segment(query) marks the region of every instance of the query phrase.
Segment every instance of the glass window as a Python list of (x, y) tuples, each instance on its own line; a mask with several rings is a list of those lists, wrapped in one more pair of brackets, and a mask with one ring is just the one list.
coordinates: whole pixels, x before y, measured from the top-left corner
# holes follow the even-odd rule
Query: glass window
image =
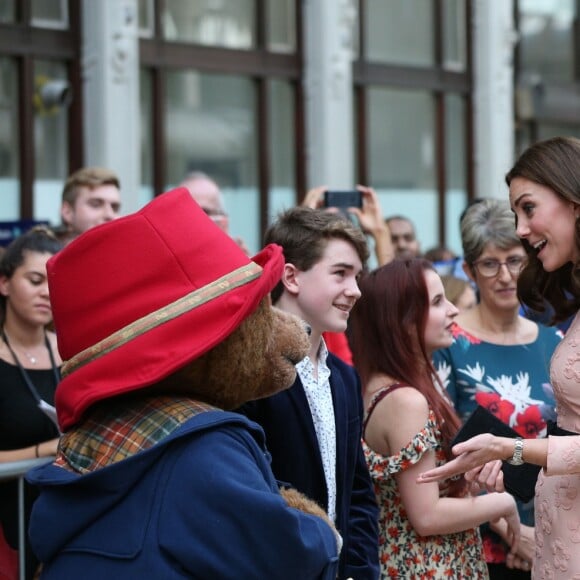
[(165, 0), (162, 16), (163, 35), (167, 40), (238, 49), (248, 49), (256, 46), (256, 0)]
[(166, 115), (167, 171), (168, 185), (172, 186), (180, 182), (188, 172), (199, 171), (205, 172), (217, 181), (223, 191), (226, 208), (230, 216), (230, 233), (243, 239), (252, 252), (260, 248), (259, 201), (257, 186), (256, 95), (254, 83), (250, 79), (241, 77), (198, 73), (193, 71), (169, 71), (166, 76), (166, 86), (167, 110)]
[(16, 64), (13, 59), (1, 57), (0, 62), (0, 196), (2, 200), (0, 207), (0, 220), (16, 220), (19, 216), (19, 133), (18, 127), (19, 105), (17, 90), (18, 85)]
[(428, 92), (398, 90), (372, 87), (368, 92), (368, 131), (369, 170), (370, 184), (378, 191), (384, 215), (401, 214), (409, 218), (415, 223), (422, 249), (438, 245), (438, 217), (434, 141), (435, 125), (433, 99)]
[(466, 70), (467, 58), (467, 51), (466, 47), (467, 43), (467, 33), (465, 24), (466, 20), (466, 7), (465, 0), (444, 0), (443, 5), (443, 11), (444, 19), (443, 28), (443, 66), (448, 70), (462, 72)]
[(142, 38), (152, 38), (154, 35), (154, 0), (138, 0), (138, 18), (139, 36)]
[(460, 95), (448, 94), (444, 97), (445, 105), (445, 128), (446, 188), (445, 202), (446, 206), (446, 245), (458, 255), (462, 255), (462, 247), (459, 226), (459, 220), (461, 213), (467, 205), (467, 181), (466, 168), (467, 164), (466, 145), (466, 130), (465, 126), (466, 112), (466, 107), (464, 99)]
[(566, 136), (580, 138), (580, 118), (577, 123), (573, 124), (552, 123), (542, 122), (537, 125), (537, 139), (542, 140), (557, 136)]
[(70, 101), (70, 90), (68, 86), (66, 65), (60, 62), (39, 60), (34, 62), (34, 129), (35, 167), (36, 171), (34, 185), (34, 219), (47, 220), (55, 224), (60, 223), (59, 213), (63, 181), (63, 176), (68, 175), (68, 124), (67, 107)]
[(527, 78), (531, 80), (539, 77), (539, 80), (569, 82), (574, 80), (574, 24), (576, 13), (574, 0), (520, 0), (519, 4), (520, 60), (519, 64), (523, 81)]
[(275, 52), (291, 53), (296, 51), (296, 4), (295, 0), (267, 0), (266, 5), (267, 29), (266, 28), (267, 42), (267, 49)]
[(273, 221), (278, 213), (296, 205), (295, 163), (296, 159), (295, 131), (294, 98), (292, 87), (289, 83), (273, 80), (268, 83), (268, 93), (270, 158), (271, 162), (270, 171), (270, 178), (271, 188), (269, 194), (269, 222)]
[(154, 194), (153, 181), (153, 120), (152, 97), (152, 76), (149, 70), (141, 68), (140, 73), (140, 112), (141, 118), (140, 127), (141, 149), (141, 183), (139, 197), (139, 203), (141, 207), (153, 199)]
[(67, 29), (69, 25), (68, 12), (68, 0), (31, 0), (31, 25), (42, 28), (63, 29)]
[(15, 0), (0, 0), (0, 23), (3, 24), (14, 23), (16, 15), (15, 6)]
[(387, 2), (383, 0), (367, 0), (367, 7), (364, 13), (365, 37), (364, 44), (366, 60), (387, 63), (417, 66), (432, 66), (434, 62), (434, 2), (425, 2), (425, 0), (391, 0)]

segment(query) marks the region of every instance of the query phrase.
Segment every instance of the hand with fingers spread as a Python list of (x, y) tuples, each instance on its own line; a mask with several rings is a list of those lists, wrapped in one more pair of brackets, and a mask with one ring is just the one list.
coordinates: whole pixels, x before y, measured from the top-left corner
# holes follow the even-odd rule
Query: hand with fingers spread
[(444, 480), (474, 470), (470, 475), (471, 481), (478, 479), (480, 483), (486, 482), (486, 487), (493, 489), (497, 482), (491, 479), (494, 473), (497, 479), (502, 470), (497, 470), (497, 465), (486, 468), (481, 478), (480, 473), (487, 463), (505, 459), (511, 456), (510, 450), (513, 445), (513, 440), (484, 433), (471, 438), (454, 446), (452, 450), (456, 458), (439, 467), (424, 472), (419, 475), (418, 482), (425, 483)]

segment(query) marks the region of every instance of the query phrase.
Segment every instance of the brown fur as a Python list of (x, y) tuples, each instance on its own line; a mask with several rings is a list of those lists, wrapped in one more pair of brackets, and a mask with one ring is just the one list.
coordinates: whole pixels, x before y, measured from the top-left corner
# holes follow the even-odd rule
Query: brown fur
[(337, 544), (340, 550), (342, 540), (338, 534), (334, 524), (330, 519), (325, 511), (315, 502), (296, 490), (291, 488), (284, 488), (280, 489), (280, 493), (290, 508), (296, 509), (302, 512), (317, 516), (323, 519), (334, 531), (337, 537)]
[(226, 410), (234, 409), (248, 401), (274, 394), (291, 386), (296, 376), (294, 365), (306, 356), (309, 345), (308, 338), (303, 325), (298, 318), (270, 306), (269, 298), (263, 300), (256, 311), (245, 320), (234, 333), (208, 352), (155, 386), (156, 390), (192, 396), (199, 400)]
[[(290, 387), (296, 378), (295, 364), (306, 356), (309, 348), (309, 341), (303, 323), (296, 317), (271, 306), (270, 297), (263, 299), (256, 311), (243, 321), (233, 334), (204, 355), (160, 382), (131, 395), (142, 397), (158, 394), (188, 396), (226, 410), (234, 409), (251, 400), (268, 396)], [(342, 543), (334, 525), (320, 506), (296, 490), (280, 490), (289, 507), (323, 518), (337, 535), (337, 544)], [(126, 398), (129, 405), (132, 398)]]

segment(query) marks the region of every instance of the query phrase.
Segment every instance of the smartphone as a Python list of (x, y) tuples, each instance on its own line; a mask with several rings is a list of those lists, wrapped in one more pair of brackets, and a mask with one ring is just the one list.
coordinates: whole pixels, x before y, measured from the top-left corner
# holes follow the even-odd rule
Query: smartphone
[(335, 191), (327, 190), (324, 194), (324, 207), (335, 207), (342, 208), (355, 207), (362, 208), (362, 192), (358, 190), (353, 190)]

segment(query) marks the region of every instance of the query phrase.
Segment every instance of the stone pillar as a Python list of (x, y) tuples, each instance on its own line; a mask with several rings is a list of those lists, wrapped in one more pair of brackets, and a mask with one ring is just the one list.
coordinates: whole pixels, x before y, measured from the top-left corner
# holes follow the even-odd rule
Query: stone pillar
[(324, 184), (336, 189), (351, 189), (354, 184), (354, 142), (352, 61), (354, 57), (355, 37), (358, 15), (355, 0), (304, 0), (305, 62), (305, 94), (307, 133), (307, 170), (309, 187)]
[(116, 172), (121, 180), (122, 214), (130, 213), (139, 209), (140, 161), (140, 132), (139, 61), (137, 0), (83, 0), (83, 49), (84, 133), (85, 157), (86, 165), (104, 166)]
[(513, 18), (513, 0), (477, 0), (475, 4), (474, 39), (474, 55), (475, 87), (474, 101), (475, 115), (475, 169), (477, 196), (507, 199), (507, 190), (504, 180), (505, 173), (510, 169), (515, 159), (514, 130), (514, 87), (513, 70), (514, 46), (517, 38)]

